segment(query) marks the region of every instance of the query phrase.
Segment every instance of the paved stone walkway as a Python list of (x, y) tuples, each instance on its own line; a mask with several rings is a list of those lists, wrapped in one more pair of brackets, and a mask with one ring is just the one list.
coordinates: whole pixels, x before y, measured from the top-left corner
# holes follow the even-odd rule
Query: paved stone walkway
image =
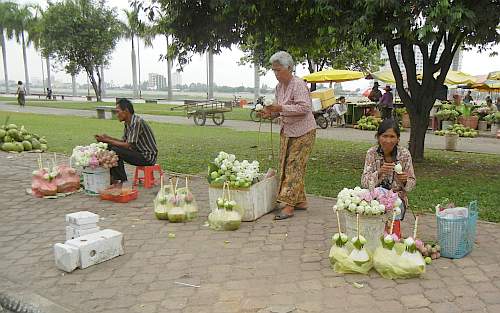
[[(321, 138), (360, 142), (366, 142), (375, 143), (374, 137), (375, 131), (361, 131), (350, 128), (332, 128), (322, 129), (318, 128), (316, 137)], [(459, 151), (496, 154), (500, 154), (500, 140), (490, 137), (479, 137), (475, 138), (459, 138), (457, 149)], [(64, 109), (28, 106), (22, 109), (15, 105), (4, 104), (0, 102), (0, 111), (18, 112), (19, 111), (41, 114), (62, 115), (67, 115), (85, 117), (96, 117), (96, 112), (88, 110)], [(195, 127), (193, 120), (178, 116), (166, 116), (141, 114), (141, 117), (149, 121), (188, 125)], [(258, 131), (259, 124), (251, 121), (230, 120), (226, 120), (222, 127), (229, 128), (240, 131)], [(445, 145), (444, 141), (444, 137), (428, 133), (425, 140), (426, 148), (437, 149), (444, 149)], [(401, 143), (408, 142), (410, 133), (408, 131), (401, 134)], [(206, 127), (217, 127), (211, 121), (207, 121)], [(263, 126), (263, 131), (269, 131), (269, 123)], [(279, 127), (273, 127), (273, 131), (279, 132)]]
[[(275, 222), (270, 214), (254, 222), (245, 222), (236, 232), (215, 232), (205, 226), (208, 210), (208, 190), (205, 178), (194, 178), (192, 187), (200, 208), (200, 218), (185, 224), (173, 224), (155, 219), (151, 202), (158, 188), (140, 191), (139, 199), (127, 204), (114, 204), (81, 193), (55, 200), (38, 199), (25, 194), (24, 190), (30, 186), (32, 170), (36, 167), (36, 154), (9, 154), (0, 152), (0, 187), (2, 198), (0, 205), (0, 291), (14, 285), (19, 289), (33, 292), (74, 312), (168, 312), (172, 313), (205, 312), (302, 312), (500, 312), (500, 225), (479, 222), (476, 247), (470, 255), (460, 260), (439, 259), (427, 268), (427, 272), (419, 279), (387, 281), (373, 271), (368, 275), (339, 275), (331, 270), (328, 258), (331, 236), (337, 229), (331, 209), (334, 200), (309, 196), (310, 209), (288, 220)], [(53, 244), (65, 240), (65, 214), (81, 210), (88, 210), (101, 215), (100, 228), (111, 228), (124, 233), (125, 255), (83, 270), (78, 269), (69, 275), (55, 268), (52, 248)], [(420, 232), (425, 239), (435, 239), (436, 228), (434, 219), (431, 215), (422, 217)], [(194, 284), (200, 288), (179, 285), (175, 282)], [(405, 224), (402, 229), (408, 231), (412, 225)], [(354, 286), (355, 282), (364, 285), (359, 289)], [(175, 234), (175, 238), (169, 238), (168, 234)]]

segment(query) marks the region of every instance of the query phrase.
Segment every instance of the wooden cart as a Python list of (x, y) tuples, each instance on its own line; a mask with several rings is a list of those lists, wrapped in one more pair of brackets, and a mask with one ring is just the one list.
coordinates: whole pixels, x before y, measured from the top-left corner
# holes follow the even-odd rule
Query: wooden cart
[(232, 111), (232, 107), (230, 102), (225, 102), (214, 100), (205, 100), (201, 101), (193, 100), (185, 100), (184, 105), (178, 106), (171, 108), (171, 110), (180, 109), (185, 110), (187, 118), (193, 117), (194, 123), (199, 126), (204, 126), (206, 122), (207, 118), (211, 118), (215, 125), (219, 126), (223, 124), (225, 119), (224, 113)]

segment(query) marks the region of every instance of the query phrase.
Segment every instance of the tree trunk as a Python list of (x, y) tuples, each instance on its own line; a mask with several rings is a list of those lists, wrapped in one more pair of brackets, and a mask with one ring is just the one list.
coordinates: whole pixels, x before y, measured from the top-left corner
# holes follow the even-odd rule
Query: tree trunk
[(85, 68), (85, 70), (87, 74), (88, 79), (89, 79), (92, 86), (94, 90), (97, 100), (97, 102), (101, 102), (101, 96), (100, 83), (100, 79), (99, 68), (96, 66), (95, 70), (97, 71), (97, 75), (99, 79), (99, 80), (97, 83), (93, 75), (94, 74), (94, 70), (92, 67), (88, 68)]
[(131, 39), (132, 45), (131, 55), (132, 67), (132, 72), (133, 92), (133, 97), (136, 98), (138, 97), (139, 93), (138, 94), (137, 77), (137, 66), (136, 62), (137, 62), (136, 58), (134, 42), (134, 37), (133, 34)]
[(422, 162), (424, 158), (424, 152), (425, 138), (427, 130), (429, 123), (429, 112), (417, 112), (414, 110), (410, 110), (410, 121), (411, 129), (410, 133), (409, 150), (412, 156), (413, 162)]
[(213, 51), (210, 49), (208, 52), (208, 99), (212, 99), (214, 96), (214, 81), (213, 83), (214, 78), (213, 59)]
[(140, 53), (140, 47), (139, 38), (137, 38), (137, 50), (138, 68), (138, 82), (139, 98), (142, 98), (142, 94), (141, 79), (141, 70)]
[(99, 78), (99, 80), (100, 92), (101, 98), (106, 96), (105, 84), (104, 73), (104, 68), (102, 64), (100, 67), (100, 72), (98, 69), (97, 74)]
[(27, 94), (30, 94), (30, 87), (28, 70), (27, 61), (26, 46), (25, 42), (24, 31), (21, 32), (22, 41), (23, 59), (24, 63), (25, 81), (25, 86)]
[(75, 97), (77, 96), (76, 82), (76, 78), (74, 74), (72, 76), (71, 74), (72, 84), (72, 96)]
[(172, 76), (172, 60), (170, 56), (168, 54), (169, 45), (169, 41), (168, 36), (166, 36), (167, 48), (167, 73), (168, 93), (168, 97), (167, 95), (168, 100), (172, 100), (173, 96)]
[(46, 61), (47, 75), (47, 88), (52, 89), (51, 82), (50, 65), (50, 58), (48, 57), (46, 57)]
[(4, 27), (0, 27), (0, 43), (2, 50), (3, 63), (4, 71), (5, 89), (5, 91), (6, 95), (9, 91), (8, 84), (8, 79), (7, 62), (4, 33), (3, 28)]
[(254, 62), (254, 102), (255, 100), (256, 102), (260, 95), (260, 81), (259, 68), (259, 64), (256, 59)]

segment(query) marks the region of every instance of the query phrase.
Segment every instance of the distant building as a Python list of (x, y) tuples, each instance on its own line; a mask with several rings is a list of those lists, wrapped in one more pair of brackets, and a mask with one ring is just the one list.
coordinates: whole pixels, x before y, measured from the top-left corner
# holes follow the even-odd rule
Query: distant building
[(177, 86), (182, 85), (182, 77), (180, 72), (174, 71), (172, 74), (172, 85), (173, 87)]
[(162, 75), (155, 73), (149, 73), (148, 76), (149, 76), (148, 83), (148, 89), (157, 90), (166, 89), (167, 87), (167, 82), (166, 78)]

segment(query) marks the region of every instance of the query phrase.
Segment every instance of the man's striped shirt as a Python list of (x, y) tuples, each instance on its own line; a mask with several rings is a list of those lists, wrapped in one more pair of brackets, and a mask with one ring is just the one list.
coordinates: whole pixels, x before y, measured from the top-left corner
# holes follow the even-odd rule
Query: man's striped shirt
[(132, 114), (130, 125), (125, 124), (123, 140), (131, 145), (133, 149), (137, 151), (144, 156), (145, 159), (152, 164), (156, 163), (158, 151), (156, 141), (152, 131), (148, 124), (140, 117), (134, 114)]

